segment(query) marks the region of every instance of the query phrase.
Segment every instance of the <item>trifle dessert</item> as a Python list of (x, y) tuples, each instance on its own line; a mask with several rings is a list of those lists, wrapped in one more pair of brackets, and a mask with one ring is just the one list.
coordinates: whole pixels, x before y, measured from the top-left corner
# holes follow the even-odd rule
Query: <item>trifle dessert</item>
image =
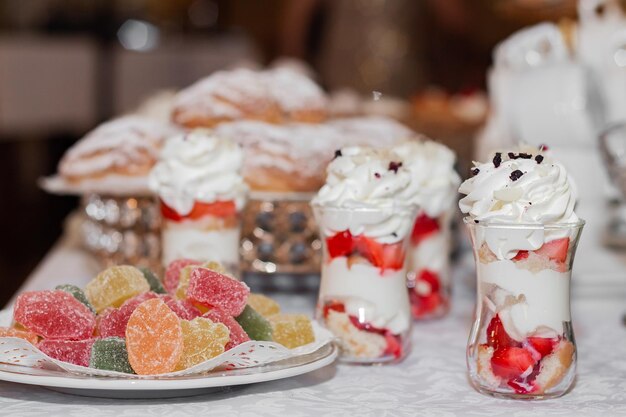
[(410, 171), (412, 179), (410, 189), (405, 193), (419, 208), (409, 241), (407, 283), (411, 305), (412, 316), (416, 319), (428, 319), (442, 316), (449, 310), (451, 285), (450, 276), (451, 228), (454, 206), (460, 179), (454, 168), (456, 158), (453, 152), (444, 145), (428, 140), (412, 141), (394, 147), (393, 152), (401, 158), (405, 167)]
[(363, 364), (398, 361), (405, 356), (409, 347), (409, 335), (412, 322), (406, 284), (406, 245), (415, 215), (415, 208), (400, 197), (411, 185), (411, 174), (391, 152), (364, 147), (346, 147), (337, 151), (327, 170), (327, 180), (312, 202), (323, 243), (323, 255), (320, 290), (316, 315), (318, 320), (334, 333), (339, 339), (344, 361)]
[(247, 188), (240, 173), (243, 158), (241, 148), (231, 141), (214, 136), (210, 131), (195, 130), (185, 134), (173, 137), (167, 141), (161, 154), (161, 158), (150, 174), (150, 186), (159, 196), (163, 220), (162, 231), (162, 259), (164, 266), (178, 258), (189, 258), (201, 261), (216, 261), (222, 263), (232, 273), (237, 273), (239, 259), (240, 215), (246, 200)]
[(471, 234), (477, 270), (478, 296), (476, 319), (470, 335), (467, 356), (470, 378), (479, 391), (497, 396), (517, 398), (543, 398), (559, 396), (566, 392), (574, 381), (576, 358), (576, 351), (570, 313), (570, 281), (575, 251), (584, 223), (574, 212), (577, 194), (575, 185), (563, 165), (544, 152), (533, 149), (522, 149), (496, 153), (490, 162), (476, 163), (472, 171), (473, 176), (462, 184), (459, 190), (465, 196), (459, 204)]

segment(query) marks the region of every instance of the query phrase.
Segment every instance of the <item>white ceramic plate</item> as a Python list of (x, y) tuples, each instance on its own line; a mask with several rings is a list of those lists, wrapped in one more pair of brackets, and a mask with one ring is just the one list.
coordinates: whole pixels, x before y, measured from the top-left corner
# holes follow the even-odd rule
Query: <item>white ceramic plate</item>
[(208, 372), (208, 374), (179, 377), (144, 379), (131, 379), (75, 375), (59, 371), (39, 369), (6, 364), (0, 364), (0, 380), (44, 387), (53, 390), (77, 395), (112, 398), (165, 398), (198, 395), (217, 390), (225, 387), (263, 382), (292, 377), (319, 369), (334, 362), (338, 353), (337, 347), (331, 343), (310, 354), (275, 362), (263, 366), (225, 371)]

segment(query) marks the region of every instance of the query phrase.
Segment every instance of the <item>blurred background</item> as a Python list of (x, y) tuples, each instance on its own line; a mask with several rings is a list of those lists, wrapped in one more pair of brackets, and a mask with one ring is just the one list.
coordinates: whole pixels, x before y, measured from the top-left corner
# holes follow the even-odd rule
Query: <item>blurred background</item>
[(470, 161), (474, 134), (484, 120), (484, 112), (468, 119), (449, 118), (449, 97), (473, 95), (480, 98), (486, 87), (486, 74), (495, 44), (522, 27), (545, 20), (557, 22), (576, 18), (576, 1), (570, 0), (169, 0), (0, 0), (0, 234), (0, 304), (4, 304), (45, 254), (62, 232), (64, 218), (77, 205), (77, 198), (48, 195), (37, 186), (38, 178), (54, 173), (62, 152), (98, 123), (136, 108), (146, 97), (160, 90), (181, 88), (214, 71), (241, 65), (257, 67), (294, 57), (293, 65), (304, 66), (329, 93), (344, 89), (366, 95), (375, 91), (409, 104), (414, 111), (401, 118), (412, 127), (452, 146), (460, 154), (462, 166)]

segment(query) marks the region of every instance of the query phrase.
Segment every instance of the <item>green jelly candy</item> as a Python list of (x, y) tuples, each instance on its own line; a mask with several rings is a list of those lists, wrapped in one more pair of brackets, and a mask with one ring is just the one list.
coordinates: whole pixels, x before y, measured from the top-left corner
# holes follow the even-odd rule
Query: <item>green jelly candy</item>
[(234, 319), (236, 320), (252, 340), (272, 341), (272, 327), (268, 320), (267, 320), (249, 305), (246, 305), (242, 313)]
[(149, 285), (152, 292), (159, 294), (164, 294), (167, 292), (162, 285), (161, 282), (151, 270), (147, 268), (140, 268), (140, 269)]
[(94, 314), (96, 313), (95, 309), (91, 303), (90, 303), (82, 289), (74, 285), (70, 284), (62, 284), (64, 285), (59, 285), (54, 289), (64, 291), (69, 293), (80, 302), (89, 308)]
[(134, 374), (134, 372), (129, 362), (125, 339), (118, 337), (110, 337), (107, 338), (96, 340), (93, 345), (90, 358), (90, 367), (98, 369)]

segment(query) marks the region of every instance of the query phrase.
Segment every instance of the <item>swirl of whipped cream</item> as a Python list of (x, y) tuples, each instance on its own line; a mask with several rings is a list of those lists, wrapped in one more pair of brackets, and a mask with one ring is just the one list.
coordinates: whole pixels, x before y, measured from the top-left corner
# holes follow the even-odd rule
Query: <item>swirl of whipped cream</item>
[[(495, 152), (492, 161), (485, 163), (474, 163), (473, 176), (460, 185), (459, 192), (466, 195), (459, 202), (460, 209), (476, 222), (487, 222), (491, 224), (519, 224), (548, 225), (574, 223), (580, 221), (574, 211), (577, 197), (577, 190), (575, 184), (563, 165), (545, 153), (535, 152)], [(516, 232), (504, 228), (499, 232), (495, 229), (484, 237), (486, 242), (499, 259), (510, 259), (520, 250), (536, 250), (547, 241), (562, 237), (560, 232), (537, 229), (521, 229)]]
[(411, 183), (411, 172), (403, 166), (401, 161), (393, 159), (393, 155), (387, 151), (363, 147), (354, 146), (342, 148), (327, 168), (327, 180), (312, 202), (314, 206), (324, 206), (321, 222), (328, 235), (349, 229), (352, 235), (364, 234), (369, 237), (375, 238), (382, 243), (392, 243), (402, 240), (411, 228), (414, 214), (414, 210), (411, 202), (398, 198)]
[(407, 188), (401, 192), (401, 197), (415, 204), (431, 218), (435, 218), (450, 210), (457, 193), (457, 189), (461, 181), (459, 176), (454, 168), (456, 158), (453, 152), (445, 146), (433, 141), (427, 140), (423, 141), (408, 141), (393, 148), (392, 152), (402, 160), (404, 165), (411, 173), (411, 182)]
[(243, 159), (242, 149), (234, 142), (212, 136), (211, 131), (205, 130), (196, 130), (189, 133), (170, 138), (166, 143), (161, 153), (160, 160), (151, 172), (149, 182), (150, 188), (157, 193), (164, 202), (182, 215), (188, 214), (193, 208), (195, 201), (210, 203), (217, 201), (235, 201), (236, 207), (241, 210), (245, 202), (247, 188), (240, 173)]

